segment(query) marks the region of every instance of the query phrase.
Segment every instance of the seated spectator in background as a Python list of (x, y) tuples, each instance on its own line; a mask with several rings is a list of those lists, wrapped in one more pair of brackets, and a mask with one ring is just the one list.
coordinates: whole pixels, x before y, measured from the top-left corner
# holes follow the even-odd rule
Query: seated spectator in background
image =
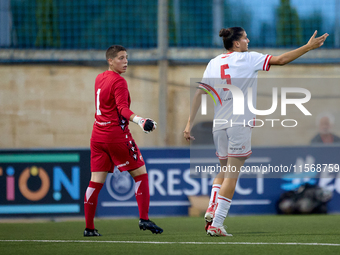
[(323, 113), (318, 116), (317, 120), (317, 124), (319, 131), (319, 133), (311, 140), (311, 144), (323, 144), (340, 143), (340, 137), (337, 136), (331, 133), (332, 128), (334, 123), (334, 116), (328, 113)]

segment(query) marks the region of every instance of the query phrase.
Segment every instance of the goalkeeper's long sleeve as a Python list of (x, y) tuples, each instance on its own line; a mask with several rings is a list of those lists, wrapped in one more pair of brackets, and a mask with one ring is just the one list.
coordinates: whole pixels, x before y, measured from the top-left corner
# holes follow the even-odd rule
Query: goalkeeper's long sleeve
[(130, 116), (134, 114), (129, 108), (129, 94), (128, 87), (126, 81), (122, 79), (119, 82), (114, 88), (113, 95), (114, 93), (114, 98), (115, 98), (118, 111), (118, 113), (128, 120), (130, 119)]

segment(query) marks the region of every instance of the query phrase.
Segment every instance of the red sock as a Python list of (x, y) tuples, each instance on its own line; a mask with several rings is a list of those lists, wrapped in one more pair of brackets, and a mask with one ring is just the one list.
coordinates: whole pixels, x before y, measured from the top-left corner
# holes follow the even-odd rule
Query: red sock
[(139, 212), (140, 219), (148, 220), (149, 205), (150, 201), (149, 184), (148, 179), (148, 175), (147, 173), (134, 177), (135, 183), (135, 196), (137, 201)]
[(86, 191), (84, 199), (84, 209), (86, 225), (86, 228), (90, 229), (94, 229), (94, 219), (98, 200), (98, 196), (101, 189), (103, 187), (103, 183), (98, 183), (90, 181), (89, 185)]

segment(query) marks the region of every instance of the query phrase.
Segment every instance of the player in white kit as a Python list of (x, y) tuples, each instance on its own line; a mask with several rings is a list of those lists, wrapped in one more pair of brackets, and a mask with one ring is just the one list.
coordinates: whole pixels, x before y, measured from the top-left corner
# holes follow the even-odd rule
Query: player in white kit
[[(204, 73), (202, 81), (194, 96), (190, 114), (184, 133), (184, 138), (188, 141), (195, 138), (190, 134), (197, 111), (201, 104), (201, 96), (206, 90), (211, 91), (216, 91), (220, 98), (222, 103), (215, 105), (213, 135), (216, 150), (216, 154), (220, 160), (221, 168), (237, 170), (233, 172), (220, 172), (215, 178), (213, 183), (209, 205), (205, 215), (207, 235), (216, 236), (232, 236), (226, 232), (223, 224), (224, 220), (228, 213), (234, 193), (239, 172), (245, 161), (251, 154), (251, 138), (252, 126), (255, 126), (255, 116), (248, 108), (248, 88), (252, 87), (252, 96), (253, 106), (256, 107), (257, 82), (258, 71), (269, 71), (271, 65), (284, 65), (296, 59), (311, 50), (321, 47), (329, 34), (326, 33), (321, 36), (316, 38), (317, 31), (316, 30), (306, 45), (278, 56), (265, 55), (257, 52), (248, 52), (248, 46), (249, 40), (244, 29), (240, 27), (232, 27), (227, 29), (221, 29), (219, 36), (223, 38), (223, 42), (227, 53), (219, 55), (210, 61)], [(233, 109), (233, 103), (241, 94), (244, 98), (244, 109), (243, 114), (234, 114), (237, 109)], [(237, 95), (233, 86), (237, 87), (242, 92)], [(218, 85), (224, 85), (223, 88)]]

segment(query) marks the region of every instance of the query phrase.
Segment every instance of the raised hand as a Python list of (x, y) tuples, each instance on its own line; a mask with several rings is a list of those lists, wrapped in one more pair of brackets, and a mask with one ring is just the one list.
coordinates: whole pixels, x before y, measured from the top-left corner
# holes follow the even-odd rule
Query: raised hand
[(330, 34), (326, 33), (319, 37), (316, 37), (317, 33), (317, 30), (316, 30), (309, 40), (307, 44), (310, 48), (311, 50), (321, 47), (324, 43), (324, 42), (329, 35)]

